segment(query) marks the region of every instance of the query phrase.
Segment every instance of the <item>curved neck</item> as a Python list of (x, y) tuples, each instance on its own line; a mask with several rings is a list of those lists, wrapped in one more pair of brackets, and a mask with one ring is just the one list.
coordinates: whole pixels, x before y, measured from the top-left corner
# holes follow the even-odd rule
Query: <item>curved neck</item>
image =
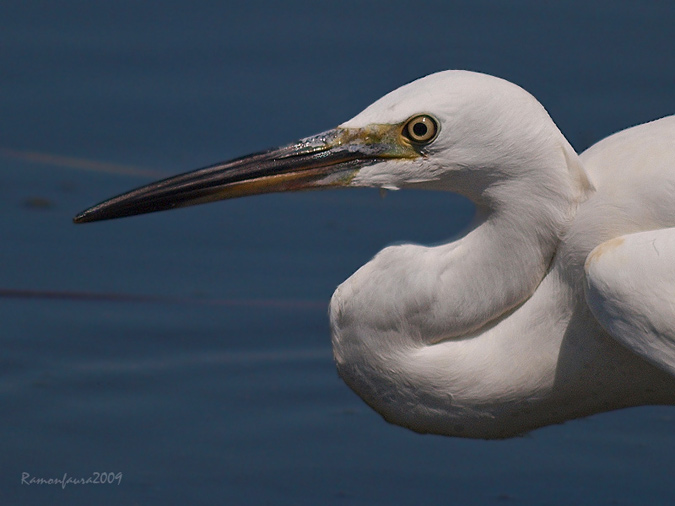
[[(495, 402), (511, 402), (504, 398), (514, 394), (513, 388), (533, 391), (550, 386), (555, 376), (556, 353), (560, 343), (548, 338), (548, 331), (564, 335), (563, 326), (573, 295), (568, 294), (563, 302), (565, 290), (551, 292), (538, 287), (548, 271), (559, 244), (588, 188), (577, 185), (565, 167), (553, 178), (545, 167), (533, 172), (533, 181), (509, 181), (503, 184), (487, 186), (478, 196), (469, 194), (478, 205), (477, 225), (459, 241), (435, 247), (403, 245), (386, 248), (337, 288), (331, 302), (330, 311), (334, 353), (340, 375), (363, 399), (386, 417), (404, 425), (410, 425), (411, 413), (443, 413), (438, 422), (453, 417), (459, 420), (472, 411), (491, 420), (495, 417)], [(524, 361), (538, 347), (542, 356), (535, 369), (528, 370)], [(531, 313), (535, 290), (549, 292), (538, 299), (547, 302), (538, 310)], [(567, 157), (559, 157), (558, 163), (567, 164)], [(439, 427), (434, 432), (452, 433)], [(513, 195), (524, 195), (521, 199), (513, 199)], [(521, 402), (515, 394), (514, 404)], [(438, 355), (439, 348), (448, 351)]]
[[(372, 344), (381, 349), (378, 331), (390, 330), (401, 336), (399, 341), (384, 345), (394, 347), (412, 344), (433, 344), (448, 338), (468, 337), (496, 321), (530, 297), (546, 274), (563, 235), (574, 217), (580, 199), (585, 196), (585, 190), (577, 188), (566, 167), (542, 167), (529, 179), (489, 185), (478, 194), (468, 195), (478, 206), (474, 229), (458, 241), (435, 247), (404, 245), (386, 248), (342, 285), (359, 288), (351, 297), (364, 306), (356, 312), (368, 311), (359, 318), (378, 330), (358, 338), (367, 343), (372, 338), (378, 342)], [(554, 162), (566, 165), (567, 159), (560, 155)], [(515, 200), (512, 195), (524, 195)]]
[[(421, 330), (427, 344), (437, 342), (443, 339), (467, 336), (508, 312), (531, 296), (545, 275), (555, 254), (561, 236), (567, 225), (563, 219), (551, 224), (554, 218), (532, 213), (528, 203), (523, 209), (515, 208), (492, 210), (478, 208), (478, 225), (467, 235), (455, 243), (427, 250), (425, 254), (433, 260), (437, 281), (426, 287), (433, 302), (424, 312), (408, 315)], [(408, 302), (404, 296), (403, 307)]]
[[(475, 228), (463, 238), (447, 247), (447, 252), (440, 248), (430, 250), (430, 255), (438, 260), (439, 281), (430, 289), (438, 292), (437, 301), (447, 309), (436, 308), (424, 315), (432, 342), (449, 337), (467, 336), (505, 314), (531, 296), (547, 272), (556, 253), (561, 239), (574, 219), (578, 206), (593, 191), (576, 154), (562, 136), (560, 140), (543, 150), (546, 156), (539, 155), (531, 160), (519, 158), (512, 161), (510, 172), (520, 172), (520, 178), (486, 182), (470, 189), (461, 183), (466, 174), (452, 175), (454, 186), (465, 189), (462, 193), (474, 201), (478, 209)], [(425, 329), (425, 320), (418, 318), (418, 323)], [(469, 174), (469, 179), (475, 180), (474, 174)], [(453, 312), (458, 316), (448, 318)], [(432, 321), (435, 328), (428, 328)]]

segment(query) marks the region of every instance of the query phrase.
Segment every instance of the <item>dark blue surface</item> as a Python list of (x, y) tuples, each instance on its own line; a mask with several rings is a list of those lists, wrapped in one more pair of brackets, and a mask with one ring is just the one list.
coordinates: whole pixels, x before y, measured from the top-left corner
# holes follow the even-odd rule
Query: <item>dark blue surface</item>
[[(524, 438), (491, 443), (420, 435), (386, 424), (339, 381), (332, 364), (326, 309), (333, 288), (386, 244), (402, 240), (431, 243), (451, 238), (470, 220), (471, 207), (457, 196), (398, 191), (381, 200), (374, 189), (265, 196), (76, 228), (69, 220), (85, 207), (152, 178), (101, 171), (95, 163), (59, 159), (57, 155), (172, 174), (282, 143), (335, 126), (393, 88), (438, 69), (465, 68), (495, 74), (518, 83), (538, 97), (577, 150), (617, 130), (674, 112), (675, 67), (673, 61), (675, 6), (666, 2), (566, 2), (562, 5), (531, 1), (493, 2), (467, 2), (130, 2), (3, 2), (0, 6), (0, 301), (0, 501), (4, 505), (51, 504), (461, 504), (670, 504), (675, 491), (672, 478), (675, 413), (672, 408), (647, 407), (611, 413), (537, 431)], [(110, 472), (123, 472), (121, 485), (21, 485), (21, 472), (43, 478)]]

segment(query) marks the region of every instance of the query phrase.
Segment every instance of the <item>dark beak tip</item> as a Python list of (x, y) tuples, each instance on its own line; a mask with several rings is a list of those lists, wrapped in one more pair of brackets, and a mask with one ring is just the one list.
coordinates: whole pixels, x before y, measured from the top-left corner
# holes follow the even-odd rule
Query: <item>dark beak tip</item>
[(96, 206), (81, 212), (75, 216), (74, 216), (72, 220), (74, 224), (80, 224), (89, 223), (108, 220), (117, 217), (121, 217), (125, 215), (116, 215), (103, 212), (99, 209), (99, 206)]
[(72, 220), (74, 224), (79, 224), (88, 223), (101, 220), (101, 217), (97, 217), (95, 212), (91, 212), (94, 210), (91, 208), (77, 214)]
[(85, 216), (83, 212), (82, 214), (76, 215), (72, 220), (74, 224), (80, 224), (85, 223), (88, 221)]

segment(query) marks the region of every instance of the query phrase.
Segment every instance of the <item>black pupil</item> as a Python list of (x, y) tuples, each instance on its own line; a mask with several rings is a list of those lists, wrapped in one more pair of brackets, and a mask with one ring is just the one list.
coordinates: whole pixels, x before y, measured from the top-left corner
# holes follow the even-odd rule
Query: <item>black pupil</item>
[(427, 134), (428, 128), (424, 123), (420, 122), (414, 124), (412, 129), (415, 135), (419, 137), (423, 137)]

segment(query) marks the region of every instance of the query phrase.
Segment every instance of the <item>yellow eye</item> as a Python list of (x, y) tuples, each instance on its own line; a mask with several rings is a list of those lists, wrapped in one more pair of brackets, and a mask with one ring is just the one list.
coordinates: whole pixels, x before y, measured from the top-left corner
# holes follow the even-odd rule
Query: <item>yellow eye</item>
[(436, 120), (430, 116), (426, 115), (420, 115), (412, 118), (407, 122), (403, 129), (403, 134), (411, 141), (415, 143), (429, 143), (435, 138), (438, 131), (438, 126)]

